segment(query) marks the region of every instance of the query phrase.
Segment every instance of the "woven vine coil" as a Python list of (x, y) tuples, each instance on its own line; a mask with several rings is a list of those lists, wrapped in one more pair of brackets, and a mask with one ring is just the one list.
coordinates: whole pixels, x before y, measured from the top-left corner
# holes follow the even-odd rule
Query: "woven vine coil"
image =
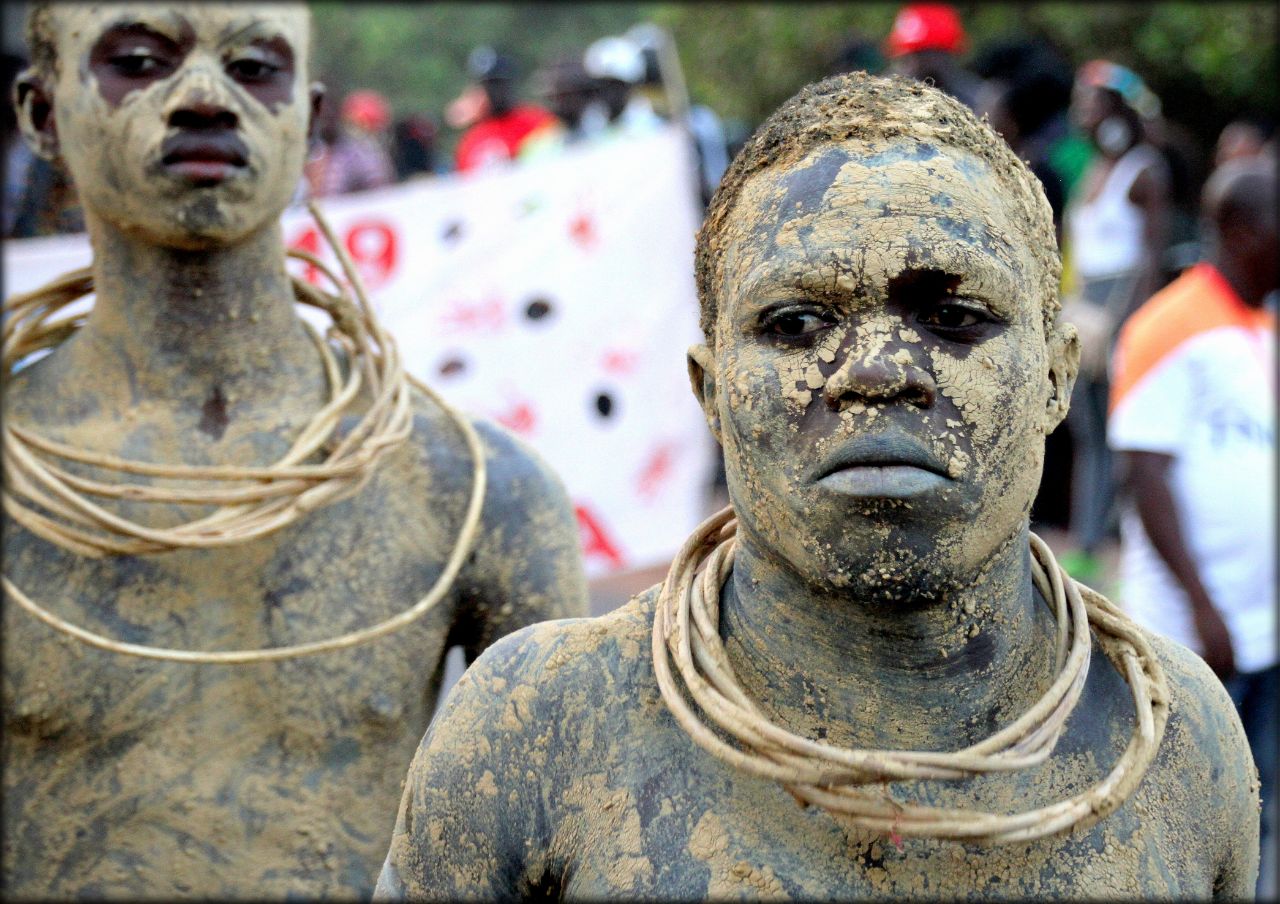
[[(1162, 739), (1168, 712), (1168, 683), (1158, 659), (1134, 623), (1105, 598), (1064, 575), (1045, 543), (1031, 534), (1033, 582), (1053, 607), (1057, 622), (1055, 679), (1039, 700), (1011, 724), (976, 744), (951, 752), (850, 749), (795, 735), (772, 723), (737, 682), (719, 634), (719, 594), (732, 569), (737, 521), (728, 507), (701, 524), (674, 559), (657, 601), (652, 636), (653, 663), (662, 698), (678, 723), (701, 748), (744, 773), (781, 783), (799, 801), (826, 809), (861, 828), (892, 836), (964, 840), (1001, 844), (1037, 839), (1097, 820), (1118, 808), (1139, 784)], [(1010, 814), (923, 805), (899, 801), (888, 793), (893, 782), (962, 779), (991, 773), (1025, 770), (1049, 758), (1084, 688), (1094, 636), (1127, 681), (1134, 705), (1134, 727), (1129, 743), (1109, 773), (1089, 789), (1047, 806)]]
[[(326, 312), (333, 321), (325, 338), (304, 323), (322, 361), (329, 388), (329, 401), (316, 413), (279, 460), (268, 466), (185, 466), (134, 461), (88, 451), (43, 437), (6, 419), (3, 427), (4, 511), (32, 534), (86, 557), (154, 554), (179, 549), (204, 549), (237, 545), (275, 533), (315, 510), (358, 493), (387, 455), (407, 441), (412, 430), (411, 388), (416, 388), (444, 410), (465, 440), (473, 463), (468, 505), (454, 545), (432, 589), (413, 606), (384, 622), (334, 638), (277, 648), (233, 651), (185, 651), (125, 643), (85, 630), (46, 610), (3, 576), (4, 592), (30, 613), (62, 633), (102, 649), (147, 658), (198, 663), (239, 663), (286, 659), (351, 647), (384, 636), (417, 620), (445, 595), (475, 542), (486, 485), (484, 448), (470, 423), (428, 387), (405, 373), (395, 342), (377, 320), (354, 266), (315, 205), (310, 211), (341, 264), (346, 284), (316, 256), (297, 250), (286, 252), (324, 274), (337, 293), (325, 292), (294, 276), (290, 279), (297, 302)], [(55, 316), (94, 289), (90, 269), (81, 269), (4, 303), (3, 362), (7, 378), (24, 358), (62, 343), (85, 323), (87, 312)], [(172, 527), (155, 528), (107, 510), (95, 498), (161, 505), (186, 504), (213, 506), (214, 510)], [(116, 479), (92, 479), (70, 472), (63, 461), (93, 467)], [(335, 441), (333, 436), (342, 418), (357, 411), (361, 411), (353, 427)], [(133, 482), (129, 476), (178, 482), (170, 486)], [(342, 352), (348, 366), (345, 378), (334, 347)]]

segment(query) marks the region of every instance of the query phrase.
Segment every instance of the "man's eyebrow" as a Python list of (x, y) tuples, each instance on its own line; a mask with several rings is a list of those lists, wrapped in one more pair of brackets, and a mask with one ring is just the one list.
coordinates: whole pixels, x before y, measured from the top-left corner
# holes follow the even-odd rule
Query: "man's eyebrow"
[(184, 37), (193, 33), (190, 23), (180, 14), (174, 11), (159, 11), (147, 22), (134, 17), (123, 17), (115, 21), (105, 29), (99, 39), (123, 35), (134, 35), (152, 38), (172, 44), (178, 44)]
[(246, 40), (263, 41), (278, 39), (292, 50), (292, 45), (274, 28), (270, 24), (259, 19), (254, 19), (242, 24), (234, 24), (225, 26), (218, 39), (219, 46)]

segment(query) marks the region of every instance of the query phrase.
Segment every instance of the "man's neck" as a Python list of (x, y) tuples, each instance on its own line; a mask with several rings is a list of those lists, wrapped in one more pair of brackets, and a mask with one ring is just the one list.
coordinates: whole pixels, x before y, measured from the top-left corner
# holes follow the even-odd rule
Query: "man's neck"
[(1053, 615), (1032, 588), (1025, 527), (999, 551), (981, 577), (924, 605), (867, 601), (837, 591), (819, 592), (806, 585), (791, 570), (754, 553), (740, 534), (733, 572), (722, 593), (721, 629), (733, 665), (750, 696), (793, 731), (842, 744), (900, 749), (952, 750), (976, 742), (1019, 716), (1052, 683), (1054, 666)]
[(1259, 278), (1250, 267), (1230, 255), (1218, 252), (1212, 256), (1211, 262), (1245, 305), (1253, 309), (1261, 308), (1268, 294), (1276, 289), (1273, 279)]
[(95, 218), (88, 221), (94, 249), (95, 305), (77, 343), (75, 367), (102, 367), (104, 382), (117, 378), (130, 387), (135, 402), (142, 398), (181, 405), (217, 397), (266, 403), (304, 387), (310, 391), (320, 373), (320, 359), (295, 311), (292, 289), (285, 268), (281, 230), (275, 222), (237, 245), (194, 251), (164, 247), (127, 235)]

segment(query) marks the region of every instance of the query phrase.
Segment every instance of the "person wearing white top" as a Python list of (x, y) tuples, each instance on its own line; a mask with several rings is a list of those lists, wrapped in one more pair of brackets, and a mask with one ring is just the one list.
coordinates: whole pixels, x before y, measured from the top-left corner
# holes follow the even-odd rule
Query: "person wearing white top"
[(1095, 552), (1106, 536), (1113, 508), (1114, 484), (1106, 437), (1108, 383), (1106, 365), (1115, 335), (1125, 318), (1160, 287), (1160, 257), (1168, 230), (1169, 178), (1163, 156), (1144, 139), (1143, 121), (1158, 111), (1158, 102), (1132, 71), (1100, 59), (1081, 66), (1077, 76), (1070, 113), (1099, 152), (1082, 178), (1078, 196), (1068, 204), (1065, 219), (1067, 247), (1077, 293), (1064, 304), (1063, 319), (1074, 324), (1081, 335), (1081, 368), (1067, 422), (1073, 445), (1070, 517), (1070, 530), (1079, 550), (1063, 556), (1064, 567), (1080, 580), (1097, 579)]

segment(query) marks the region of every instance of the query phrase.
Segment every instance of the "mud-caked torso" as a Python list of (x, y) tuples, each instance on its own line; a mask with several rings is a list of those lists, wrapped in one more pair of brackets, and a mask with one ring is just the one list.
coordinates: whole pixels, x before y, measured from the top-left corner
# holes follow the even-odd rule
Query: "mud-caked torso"
[[(1208, 751), (1199, 738), (1217, 734), (1223, 710), (1187, 692), (1182, 661), (1167, 663), (1177, 695), (1164, 742), (1139, 789), (1121, 808), (1094, 826), (1040, 840), (999, 846), (878, 835), (816, 807), (802, 807), (781, 785), (742, 774), (697, 747), (672, 718), (657, 688), (650, 662), (651, 593), (605, 619), (537, 626), (504, 642), (464, 678), (465, 687), (430, 731), (428, 770), (418, 758), (379, 889), (389, 894), (540, 893), (590, 900), (618, 896), (649, 898), (1023, 898), (1044, 896), (1078, 898), (1213, 897), (1228, 860), (1246, 853), (1233, 839), (1229, 800), (1248, 794), (1251, 777), (1237, 762), (1241, 751)], [(1132, 733), (1133, 709), (1127, 687), (1098, 647), (1083, 698), (1047, 764), (1017, 775), (889, 786), (896, 798), (961, 808), (1013, 812), (1050, 804), (1085, 790), (1112, 770)], [(922, 720), (946, 722), (944, 713), (921, 713)], [(492, 823), (473, 814), (497, 808)], [(432, 846), (438, 838), (452, 839), (446, 850)]]
[[(310, 657), (242, 665), (195, 665), (142, 659), (94, 649), (49, 628), (10, 601), (4, 613), (4, 885), (10, 893), (72, 897), (82, 895), (319, 896), (368, 894), (386, 846), (405, 768), (433, 710), (448, 646), (476, 644), (485, 596), (502, 582), (482, 573), (491, 557), (482, 538), (451, 592), (418, 622), (369, 644)], [(469, 455), (456, 427), (435, 407), (420, 399), (412, 438), (388, 456), (358, 494), (313, 512), (273, 535), (230, 547), (94, 559), (70, 553), (5, 521), (4, 573), (26, 594), (69, 622), (120, 641), (191, 650), (259, 649), (330, 638), (401, 614), (426, 594), (440, 573), (463, 521), (471, 474)], [(266, 463), (283, 453), (291, 425), (212, 436), (198, 425), (178, 442), (172, 420), (149, 419), (144, 409), (116, 418), (83, 417), (66, 429), (41, 424), (44, 435), (130, 458), (157, 461)], [(482, 429), (498, 484), (504, 482), (504, 437)], [(172, 524), (196, 510), (150, 513), (108, 502), (127, 516)], [(522, 499), (521, 482), (507, 476), (506, 505), (539, 513), (537, 498)], [(531, 543), (517, 524), (499, 542)], [(485, 519), (489, 528), (502, 524), (503, 505), (494, 505)], [(554, 522), (553, 504), (540, 514)], [(238, 452), (217, 443), (243, 443)]]

